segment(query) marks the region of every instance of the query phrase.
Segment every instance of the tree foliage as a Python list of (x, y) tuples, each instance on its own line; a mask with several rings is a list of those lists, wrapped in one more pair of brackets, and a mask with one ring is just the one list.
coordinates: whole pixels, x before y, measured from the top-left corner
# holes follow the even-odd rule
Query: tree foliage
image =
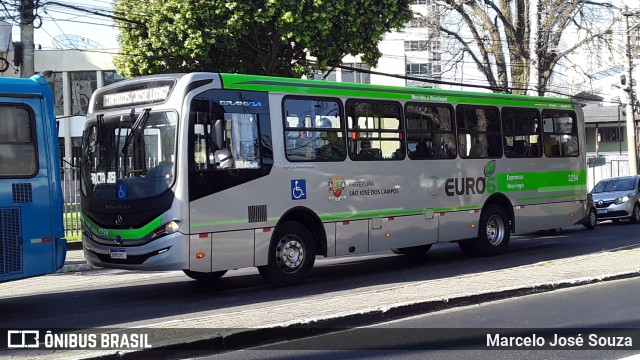
[(592, 43), (598, 39), (607, 40), (613, 23), (603, 26), (603, 19), (611, 16), (608, 5), (586, 0), (438, 0), (439, 11), (423, 15), (428, 18), (430, 26), (437, 33), (444, 33), (457, 44), (453, 58), (460, 62), (467, 55), (485, 77), (489, 85), (496, 91), (507, 91), (526, 94), (529, 84), (534, 84), (537, 93), (543, 95), (548, 89), (549, 81), (555, 68), (559, 62), (580, 47)]
[(340, 64), (343, 56), (362, 54), (364, 62), (374, 67), (381, 55), (377, 46), (385, 33), (394, 28), (399, 28), (412, 17), (408, 0), (172, 0), (116, 0), (116, 13), (127, 20), (115, 20), (122, 29), (118, 39), (122, 53), (114, 59), (117, 71), (127, 77), (157, 73), (202, 71), (229, 72), (296, 77), (309, 73), (313, 65), (309, 56), (316, 58), (320, 67)]

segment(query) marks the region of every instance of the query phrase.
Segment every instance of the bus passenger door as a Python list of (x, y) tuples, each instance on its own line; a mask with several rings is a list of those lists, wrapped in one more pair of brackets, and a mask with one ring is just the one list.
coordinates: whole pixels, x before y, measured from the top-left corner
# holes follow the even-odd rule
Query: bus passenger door
[(370, 219), (369, 251), (378, 251), (436, 243), (438, 240), (437, 219), (435, 219), (433, 209), (427, 209), (424, 214), (398, 217), (393, 216)]

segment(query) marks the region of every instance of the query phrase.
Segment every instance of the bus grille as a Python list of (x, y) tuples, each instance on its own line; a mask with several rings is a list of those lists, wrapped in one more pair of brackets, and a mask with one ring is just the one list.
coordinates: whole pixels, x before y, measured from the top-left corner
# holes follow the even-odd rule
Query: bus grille
[(266, 205), (256, 205), (252, 206), (249, 206), (248, 211), (248, 215), (249, 223), (260, 222), (266, 222), (267, 220), (267, 209)]
[(0, 275), (7, 275), (13, 273), (20, 273), (22, 270), (22, 248), (20, 218), (19, 208), (0, 208)]
[(31, 183), (13, 183), (12, 186), (13, 199), (13, 203), (32, 203), (32, 187)]

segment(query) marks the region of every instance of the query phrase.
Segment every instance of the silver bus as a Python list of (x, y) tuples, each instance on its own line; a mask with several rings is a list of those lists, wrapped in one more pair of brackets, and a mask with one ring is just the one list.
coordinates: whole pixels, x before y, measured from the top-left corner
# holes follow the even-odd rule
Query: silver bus
[(268, 281), (281, 286), (299, 283), (309, 275), (317, 256), (330, 257), (387, 250), (410, 256), (422, 256), (436, 242), (457, 242), (465, 253), (489, 257), (504, 252), (512, 234), (567, 227), (584, 216), (587, 204), (584, 122), (580, 105), (568, 99), (356, 84), (235, 74), (193, 73), (149, 76), (126, 80), (100, 89), (93, 94), (83, 136), (81, 190), (84, 252), (90, 264), (102, 267), (144, 270), (182, 270), (191, 278), (207, 281), (218, 279), (231, 269), (255, 266)]

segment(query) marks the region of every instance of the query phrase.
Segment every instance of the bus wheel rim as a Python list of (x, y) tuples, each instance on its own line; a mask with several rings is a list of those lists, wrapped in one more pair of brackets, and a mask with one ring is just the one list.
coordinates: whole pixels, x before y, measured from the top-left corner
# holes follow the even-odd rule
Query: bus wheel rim
[(276, 247), (276, 259), (280, 269), (287, 273), (292, 273), (297, 271), (301, 266), (304, 261), (305, 252), (302, 243), (298, 237), (291, 235), (282, 238)]
[(504, 238), (505, 232), (504, 225), (503, 221), (501, 217), (497, 215), (493, 215), (488, 219), (486, 227), (487, 239), (491, 245), (496, 246), (500, 245)]

